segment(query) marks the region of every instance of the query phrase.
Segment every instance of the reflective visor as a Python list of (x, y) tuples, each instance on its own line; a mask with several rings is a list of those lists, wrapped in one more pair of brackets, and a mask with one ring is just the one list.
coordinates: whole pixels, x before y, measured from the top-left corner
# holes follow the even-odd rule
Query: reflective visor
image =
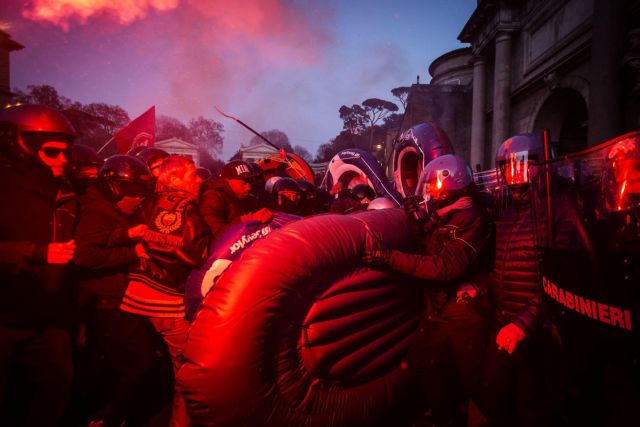
[(528, 166), (529, 162), (528, 151), (522, 151), (520, 152), (510, 153), (506, 161), (500, 164), (507, 185), (511, 185), (524, 184), (529, 183)]
[(452, 174), (449, 169), (438, 169), (426, 174), (423, 173), (416, 189), (415, 195), (423, 197), (427, 201), (431, 199), (438, 199), (444, 187), (443, 181)]
[(287, 199), (293, 202), (296, 202), (300, 200), (301, 196), (301, 194), (293, 191), (281, 191), (277, 193), (282, 197)]
[(146, 183), (138, 182), (121, 181), (119, 184), (121, 191), (124, 196), (139, 198), (143, 198), (147, 196), (150, 192), (150, 187)]

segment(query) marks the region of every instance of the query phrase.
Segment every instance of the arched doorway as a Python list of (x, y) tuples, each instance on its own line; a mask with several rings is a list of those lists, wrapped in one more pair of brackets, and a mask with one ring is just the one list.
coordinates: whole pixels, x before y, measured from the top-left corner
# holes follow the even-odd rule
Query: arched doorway
[(562, 155), (578, 151), (587, 148), (588, 113), (586, 102), (577, 90), (565, 88), (561, 88), (554, 91), (543, 103), (535, 119), (533, 131), (538, 132), (548, 128), (556, 155)]

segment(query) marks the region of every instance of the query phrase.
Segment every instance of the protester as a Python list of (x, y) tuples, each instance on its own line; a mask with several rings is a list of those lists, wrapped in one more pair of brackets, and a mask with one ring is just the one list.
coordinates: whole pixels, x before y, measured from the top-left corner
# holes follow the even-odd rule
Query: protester
[(361, 184), (363, 183), (355, 185), (349, 189), (344, 189), (338, 192), (338, 196), (332, 205), (330, 211), (336, 213), (342, 213), (346, 214), (364, 210), (366, 210), (368, 203), (376, 197), (375, 190), (367, 184)]
[(287, 177), (283, 177), (275, 183), (273, 190), (276, 200), (276, 211), (302, 216), (302, 191), (294, 179)]
[[(80, 301), (83, 309), (87, 340), (87, 361), (93, 360), (97, 356), (105, 359), (107, 374), (97, 376), (98, 367), (89, 362), (78, 382), (81, 396), (84, 400), (91, 401), (96, 399), (92, 396), (100, 392), (106, 395), (102, 402), (97, 402), (98, 410), (93, 414), (89, 414), (93, 424), (103, 426), (118, 426), (131, 420), (140, 405), (139, 396), (150, 393), (144, 382), (156, 360), (153, 330), (147, 320), (118, 310), (127, 286), (127, 275), (137, 264), (139, 258), (147, 256), (140, 242), (146, 227), (136, 213), (144, 198), (150, 194), (152, 187), (151, 173), (143, 162), (131, 156), (117, 155), (107, 159), (100, 169), (96, 187), (89, 187), (81, 199), (81, 214), (75, 237), (78, 247), (73, 261), (80, 269)], [(85, 377), (99, 378), (99, 390), (95, 390)]]
[(344, 214), (360, 207), (359, 201), (353, 198), (351, 194), (351, 190), (348, 188), (344, 188), (341, 182), (338, 181), (333, 187), (331, 192), (334, 194), (334, 200), (332, 200), (329, 210), (330, 213)]
[(265, 223), (271, 216), (271, 211), (263, 206), (256, 206), (255, 199), (250, 198), (251, 183), (255, 177), (246, 161), (236, 160), (226, 164), (222, 169), (220, 177), (208, 184), (200, 199), (200, 213), (208, 225), (214, 237), (219, 237), (223, 231), (233, 224), (249, 220), (257, 220)]
[(169, 157), (169, 153), (159, 148), (153, 147), (142, 147), (136, 154), (135, 152), (135, 157), (139, 159), (147, 165), (150, 170), (153, 177), (157, 179), (159, 172), (159, 168), (165, 159)]
[(316, 214), (321, 212), (320, 200), (318, 196), (318, 190), (315, 185), (304, 178), (298, 178), (296, 182), (302, 193), (301, 208), (301, 212), (302, 216), (308, 216)]
[(4, 109), (0, 115), (0, 143), (3, 152), (11, 161), (11, 165), (0, 168), (0, 180), (2, 184), (0, 219), (0, 273), (2, 277), (2, 297), (0, 303), (0, 425), (45, 426), (57, 426), (65, 408), (73, 376), (70, 337), (75, 325), (74, 283), (69, 264), (77, 247), (72, 237), (77, 214), (77, 201), (64, 180), (63, 174), (75, 136), (75, 130), (62, 114), (48, 107), (36, 105), (21, 105)]
[(81, 195), (85, 193), (87, 189), (96, 185), (99, 169), (102, 163), (102, 159), (94, 148), (80, 144), (75, 144), (71, 147), (70, 156), (70, 162), (67, 175), (75, 193)]
[[(171, 355), (175, 375), (180, 365), (180, 357), (186, 341), (188, 323), (185, 317), (185, 287), (187, 278), (193, 269), (198, 267), (205, 261), (211, 237), (208, 227), (198, 213), (197, 201), (201, 180), (192, 161), (185, 157), (172, 155), (165, 159), (159, 169), (156, 192), (147, 229), (145, 231), (142, 241), (147, 257), (141, 258), (139, 268), (131, 274), (128, 286), (121, 306), (122, 310), (148, 317), (153, 326), (163, 337)], [(171, 422), (171, 426), (187, 426), (189, 422), (183, 397), (176, 387)]]

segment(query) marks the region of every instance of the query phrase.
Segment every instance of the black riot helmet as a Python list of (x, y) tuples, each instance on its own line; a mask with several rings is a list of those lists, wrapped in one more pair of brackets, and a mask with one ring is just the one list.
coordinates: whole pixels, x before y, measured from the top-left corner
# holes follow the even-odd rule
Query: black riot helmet
[(196, 170), (196, 174), (200, 177), (203, 182), (207, 180), (212, 178), (213, 175), (209, 169), (204, 167), (197, 167)]
[(141, 160), (131, 156), (125, 155), (114, 155), (105, 160), (100, 169), (98, 177), (98, 188), (106, 198), (113, 202), (119, 202), (123, 197), (139, 198), (143, 198), (149, 194), (153, 187), (153, 179), (149, 168)]
[(252, 191), (252, 192), (256, 193), (263, 190), (266, 182), (264, 172), (258, 163), (252, 162), (247, 162), (249, 169), (252, 174), (252, 178), (249, 179)]
[(372, 200), (377, 196), (373, 188), (366, 184), (359, 184), (350, 189), (351, 194), (351, 198), (361, 202), (365, 199)]
[(262, 179), (264, 182), (264, 172), (262, 168), (259, 164), (251, 161), (247, 161), (249, 162), (246, 162), (249, 167), (250, 172), (253, 174), (253, 179)]
[(304, 178), (300, 178), (295, 181), (302, 192), (305, 198), (309, 199), (315, 197), (317, 191), (317, 187), (306, 179)]
[(12, 161), (16, 161), (33, 157), (42, 144), (49, 141), (61, 141), (71, 145), (76, 138), (76, 131), (66, 117), (59, 112), (49, 107), (41, 105), (17, 105), (5, 108), (0, 113), (0, 149), (3, 155)]
[(70, 154), (70, 160), (72, 175), (73, 178), (97, 178), (99, 169), (102, 163), (100, 156), (94, 148), (83, 144), (75, 144), (71, 147)]
[(295, 180), (289, 177), (282, 177), (273, 185), (273, 192), (276, 196), (279, 209), (284, 212), (288, 213), (297, 214), (302, 197), (302, 192)]
[(142, 149), (135, 154), (135, 157), (139, 159), (146, 164), (149, 169), (154, 177), (158, 177), (157, 176), (159, 172), (159, 168), (163, 161), (168, 157), (169, 157), (169, 153), (161, 149), (154, 147), (147, 147)]
[(98, 174), (102, 161), (96, 150), (92, 147), (81, 144), (74, 144), (70, 150), (70, 161), (67, 173), (67, 176), (71, 183), (75, 192), (82, 195), (86, 190), (97, 182)]

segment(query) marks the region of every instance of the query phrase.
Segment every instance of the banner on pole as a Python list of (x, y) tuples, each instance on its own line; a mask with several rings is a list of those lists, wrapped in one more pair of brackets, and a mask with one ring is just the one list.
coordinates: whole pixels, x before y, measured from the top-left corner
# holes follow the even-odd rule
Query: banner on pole
[(118, 154), (125, 154), (137, 147), (150, 147), (154, 146), (155, 138), (155, 106), (152, 107), (117, 132), (114, 137), (116, 144)]

